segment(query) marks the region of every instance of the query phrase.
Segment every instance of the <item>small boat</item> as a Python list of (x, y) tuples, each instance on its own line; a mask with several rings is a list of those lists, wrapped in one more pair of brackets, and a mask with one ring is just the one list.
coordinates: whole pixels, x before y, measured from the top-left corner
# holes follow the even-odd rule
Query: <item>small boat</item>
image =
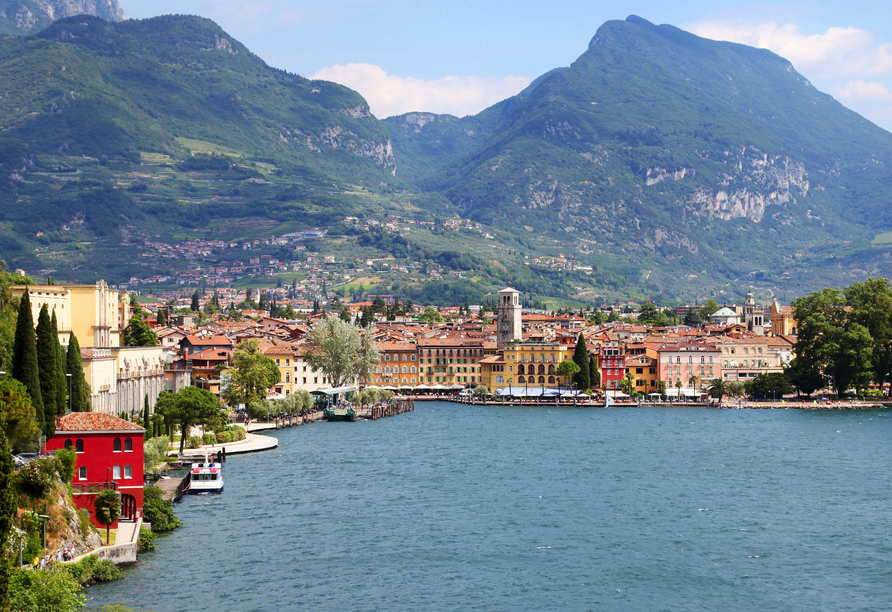
[(193, 463), (190, 475), (190, 482), (188, 488), (189, 494), (220, 493), (223, 491), (224, 484), (222, 476), (222, 467), (221, 463), (211, 461), (207, 455), (205, 455), (205, 461), (198, 463)]
[(352, 421), (356, 420), (357, 415), (355, 410), (353, 408), (345, 407), (331, 407), (325, 409), (323, 412), (323, 418), (330, 422), (333, 421)]

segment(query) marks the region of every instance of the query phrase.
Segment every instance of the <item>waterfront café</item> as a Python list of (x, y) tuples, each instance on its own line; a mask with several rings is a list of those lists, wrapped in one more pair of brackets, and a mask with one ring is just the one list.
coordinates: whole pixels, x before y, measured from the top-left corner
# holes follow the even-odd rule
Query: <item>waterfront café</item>
[(318, 411), (335, 406), (341, 406), (346, 405), (351, 398), (353, 394), (359, 391), (358, 387), (352, 386), (343, 386), (334, 388), (314, 390), (309, 393), (314, 396), (315, 400), (314, 407)]

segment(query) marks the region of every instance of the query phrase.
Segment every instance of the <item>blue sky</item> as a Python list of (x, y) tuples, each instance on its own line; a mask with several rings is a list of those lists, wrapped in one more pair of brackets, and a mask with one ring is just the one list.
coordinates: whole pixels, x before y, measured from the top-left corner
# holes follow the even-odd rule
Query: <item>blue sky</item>
[(410, 111), (426, 111), (459, 115), (472, 114), (523, 89), (532, 79), (553, 68), (571, 64), (584, 50), (602, 23), (634, 14), (656, 23), (668, 23), (705, 37), (768, 48), (791, 61), (796, 69), (818, 88), (888, 130), (892, 130), (892, 2), (820, 0), (779, 3), (748, 1), (694, 0), (678, 3), (642, 1), (488, 0), (433, 2), (426, 0), (302, 0), (118, 0), (128, 18), (144, 18), (163, 14), (182, 13), (209, 17), (271, 65), (305, 76), (334, 80), (362, 93), (378, 118)]

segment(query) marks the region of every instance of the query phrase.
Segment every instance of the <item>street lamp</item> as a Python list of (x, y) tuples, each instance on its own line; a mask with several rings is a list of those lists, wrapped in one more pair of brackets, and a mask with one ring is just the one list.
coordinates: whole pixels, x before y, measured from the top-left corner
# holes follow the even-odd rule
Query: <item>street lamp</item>
[(65, 375), (68, 381), (69, 393), (69, 412), (73, 411), (72, 410), (72, 376), (70, 373), (66, 373)]

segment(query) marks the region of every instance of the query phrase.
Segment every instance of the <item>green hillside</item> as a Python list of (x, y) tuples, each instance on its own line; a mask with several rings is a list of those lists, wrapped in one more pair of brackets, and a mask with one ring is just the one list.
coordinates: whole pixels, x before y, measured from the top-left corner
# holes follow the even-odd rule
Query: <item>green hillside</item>
[[(146, 244), (204, 238), (241, 239), (322, 227), (332, 231), (313, 248), (359, 258), (369, 253), (436, 262), (477, 261), (480, 269), (450, 268), (474, 278), (481, 295), (513, 277), (530, 295), (599, 296), (608, 293), (668, 300), (744, 293), (749, 285), (793, 295), (878, 274), (892, 275), (892, 251), (871, 239), (892, 229), (885, 213), (890, 203), (892, 136), (813, 88), (787, 61), (765, 50), (703, 39), (669, 26), (657, 26), (636, 17), (604, 24), (574, 64), (543, 74), (524, 91), (473, 116), (460, 118), (419, 112), (377, 121), (360, 94), (338, 84), (311, 80), (270, 67), (207, 18), (179, 16), (116, 22), (80, 16), (57, 21), (35, 36), (0, 36), (0, 77), (6, 85), (0, 97), (0, 254), (10, 265), (65, 280), (121, 279), (171, 273), (188, 262), (146, 258)], [(379, 234), (345, 224), (345, 218), (426, 221), (435, 228)], [(566, 274), (535, 259), (565, 254), (578, 269)], [(449, 219), (467, 219), (459, 233), (443, 229)]]

